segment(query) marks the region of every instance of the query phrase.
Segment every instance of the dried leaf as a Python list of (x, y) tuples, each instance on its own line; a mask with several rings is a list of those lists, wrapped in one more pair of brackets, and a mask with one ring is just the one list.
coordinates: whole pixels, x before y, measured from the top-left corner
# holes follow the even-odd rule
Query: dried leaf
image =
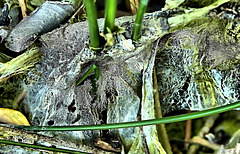
[(8, 37), (7, 40), (6, 46), (11, 50), (17, 52), (23, 51), (24, 50), (28, 47), (36, 40), (38, 35), (44, 33), (51, 31), (57, 27), (61, 23), (74, 12), (75, 9), (74, 6), (68, 3), (54, 2), (46, 1), (40, 8), (35, 11), (28, 17), (27, 17), (20, 22), (11, 32)]
[(136, 14), (139, 4), (139, 0), (129, 0), (130, 6), (131, 11), (133, 15)]
[(4, 81), (5, 80), (11, 76), (14, 75), (22, 73), (29, 70), (37, 63), (40, 62), (42, 57), (38, 47), (33, 45), (31, 48), (30, 48), (24, 53), (13, 59), (12, 60), (5, 63), (1, 65), (0, 70), (0, 82)]
[(1, 122), (9, 124), (20, 125), (25, 125), (30, 126), (29, 122), (28, 121), (24, 115), (20, 112), (12, 109), (4, 108), (0, 108), (0, 122)]
[(112, 145), (104, 141), (103, 142), (100, 138), (98, 139), (97, 140), (97, 141), (95, 145), (96, 146), (101, 148), (105, 150), (117, 152), (121, 152), (121, 150), (113, 147)]

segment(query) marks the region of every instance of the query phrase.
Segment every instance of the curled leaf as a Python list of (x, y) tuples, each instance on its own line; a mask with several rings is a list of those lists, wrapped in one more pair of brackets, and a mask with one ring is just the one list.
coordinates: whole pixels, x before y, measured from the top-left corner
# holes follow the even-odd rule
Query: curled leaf
[(23, 51), (24, 50), (28, 47), (36, 40), (38, 35), (44, 33), (51, 31), (57, 27), (62, 22), (74, 12), (75, 8), (74, 6), (69, 4), (70, 3), (53, 2), (47, 1), (38, 9), (31, 14), (31, 15), (24, 19), (12, 30), (7, 39), (7, 41), (6, 46), (11, 50), (17, 52)]
[(28, 121), (24, 115), (20, 112), (12, 109), (4, 108), (0, 108), (0, 122), (7, 123), (7, 124), (22, 125), (30, 126), (30, 125)]

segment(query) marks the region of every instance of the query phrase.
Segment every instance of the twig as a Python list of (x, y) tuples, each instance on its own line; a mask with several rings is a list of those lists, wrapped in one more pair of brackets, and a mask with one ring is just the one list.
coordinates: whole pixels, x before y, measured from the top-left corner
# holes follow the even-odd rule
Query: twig
[[(189, 141), (191, 137), (191, 132), (192, 124), (192, 120), (190, 119), (186, 121), (185, 137), (185, 141)], [(184, 145), (185, 149), (187, 149), (189, 145), (190, 144), (186, 143)], [(188, 113), (191, 113), (191, 110), (189, 110)]]
[[(209, 132), (217, 118), (219, 117), (219, 114), (216, 114), (209, 116), (206, 121), (204, 125), (201, 129), (198, 134), (198, 136), (193, 137), (192, 140), (196, 138), (200, 140), (199, 138), (202, 138), (203, 139), (206, 133), (207, 134)], [(196, 152), (198, 150), (199, 146), (197, 145), (191, 145), (187, 153), (187, 154), (191, 154)], [(207, 146), (205, 141), (203, 141), (204, 144), (203, 145)]]
[(18, 0), (21, 8), (23, 18), (27, 17), (26, 10), (26, 6), (24, 0)]
[(198, 136), (195, 136), (191, 141), (196, 143), (200, 143), (199, 144), (214, 150), (216, 151), (220, 149), (220, 145), (212, 143), (211, 143), (205, 139), (202, 138)]
[[(157, 126), (156, 124), (158, 135), (158, 137), (164, 149), (168, 154), (172, 154), (173, 153), (169, 142), (168, 136), (166, 131), (165, 126), (164, 124), (158, 124)], [(154, 104), (156, 116), (156, 118), (162, 118), (161, 106), (160, 105), (158, 89), (157, 79), (155, 67), (154, 66), (153, 71), (154, 88), (156, 90), (154, 96)]]

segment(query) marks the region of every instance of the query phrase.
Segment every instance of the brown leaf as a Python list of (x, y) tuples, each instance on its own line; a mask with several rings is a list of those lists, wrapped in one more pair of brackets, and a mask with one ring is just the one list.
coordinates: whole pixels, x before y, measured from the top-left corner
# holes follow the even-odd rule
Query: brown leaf
[(99, 137), (96, 141), (95, 146), (99, 147), (105, 150), (117, 152), (121, 152), (121, 150), (116, 148), (112, 147), (112, 145), (104, 141), (102, 141)]
[(4, 108), (0, 108), (0, 122), (6, 123), (7, 124), (22, 125), (30, 126), (29, 122), (28, 121), (24, 115), (20, 112), (12, 109)]

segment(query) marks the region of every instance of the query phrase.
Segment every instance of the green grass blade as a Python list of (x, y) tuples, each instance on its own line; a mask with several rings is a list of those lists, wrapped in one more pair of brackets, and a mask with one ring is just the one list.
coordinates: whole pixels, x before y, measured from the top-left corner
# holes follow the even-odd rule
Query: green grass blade
[(28, 144), (24, 143), (9, 141), (0, 139), (0, 144), (14, 145), (17, 146), (26, 147), (30, 148), (39, 149), (51, 151), (58, 152), (73, 154), (84, 154), (81, 152), (70, 150), (55, 148), (48, 147), (39, 145)]
[(111, 31), (112, 33), (115, 29), (114, 30), (115, 24), (115, 20), (117, 5), (117, 0), (106, 0), (105, 5), (105, 15), (104, 30), (104, 34), (108, 33), (107, 29), (108, 27)]
[(100, 76), (100, 72), (99, 67), (98, 68), (95, 64), (96, 69), (95, 67), (95, 78), (98, 80)]
[(128, 122), (111, 124), (93, 125), (73, 126), (14, 126), (17, 128), (21, 128), (26, 130), (37, 131), (76, 131), (93, 130), (97, 130), (116, 129), (120, 128), (137, 127), (151, 125), (170, 123), (182, 121), (199, 118), (216, 114), (234, 109), (240, 107), (240, 101), (235, 103), (234, 103), (220, 107), (215, 108), (197, 112), (180, 115), (167, 117), (163, 118), (148, 120), (132, 122)]
[[(97, 80), (99, 77), (99, 71), (100, 70), (96, 71), (97, 68), (98, 70), (98, 68), (94, 63), (91, 67), (83, 76), (76, 84), (77, 85), (79, 85), (83, 80), (87, 78), (87, 76), (95, 70), (95, 72), (96, 73), (97, 72), (98, 73), (97, 76), (98, 76)], [(96, 74), (95, 75), (96, 77)]]
[(84, 3), (86, 7), (87, 17), (89, 27), (90, 39), (90, 45), (94, 48), (99, 48), (100, 44), (99, 35), (99, 31), (97, 19), (97, 11), (95, 2), (94, 1), (96, 0), (84, 0)]
[(134, 25), (133, 34), (133, 40), (136, 41), (139, 39), (141, 35), (142, 23), (144, 16), (144, 14), (146, 11), (148, 3), (148, 0), (140, 0), (139, 6), (138, 8), (136, 17)]

